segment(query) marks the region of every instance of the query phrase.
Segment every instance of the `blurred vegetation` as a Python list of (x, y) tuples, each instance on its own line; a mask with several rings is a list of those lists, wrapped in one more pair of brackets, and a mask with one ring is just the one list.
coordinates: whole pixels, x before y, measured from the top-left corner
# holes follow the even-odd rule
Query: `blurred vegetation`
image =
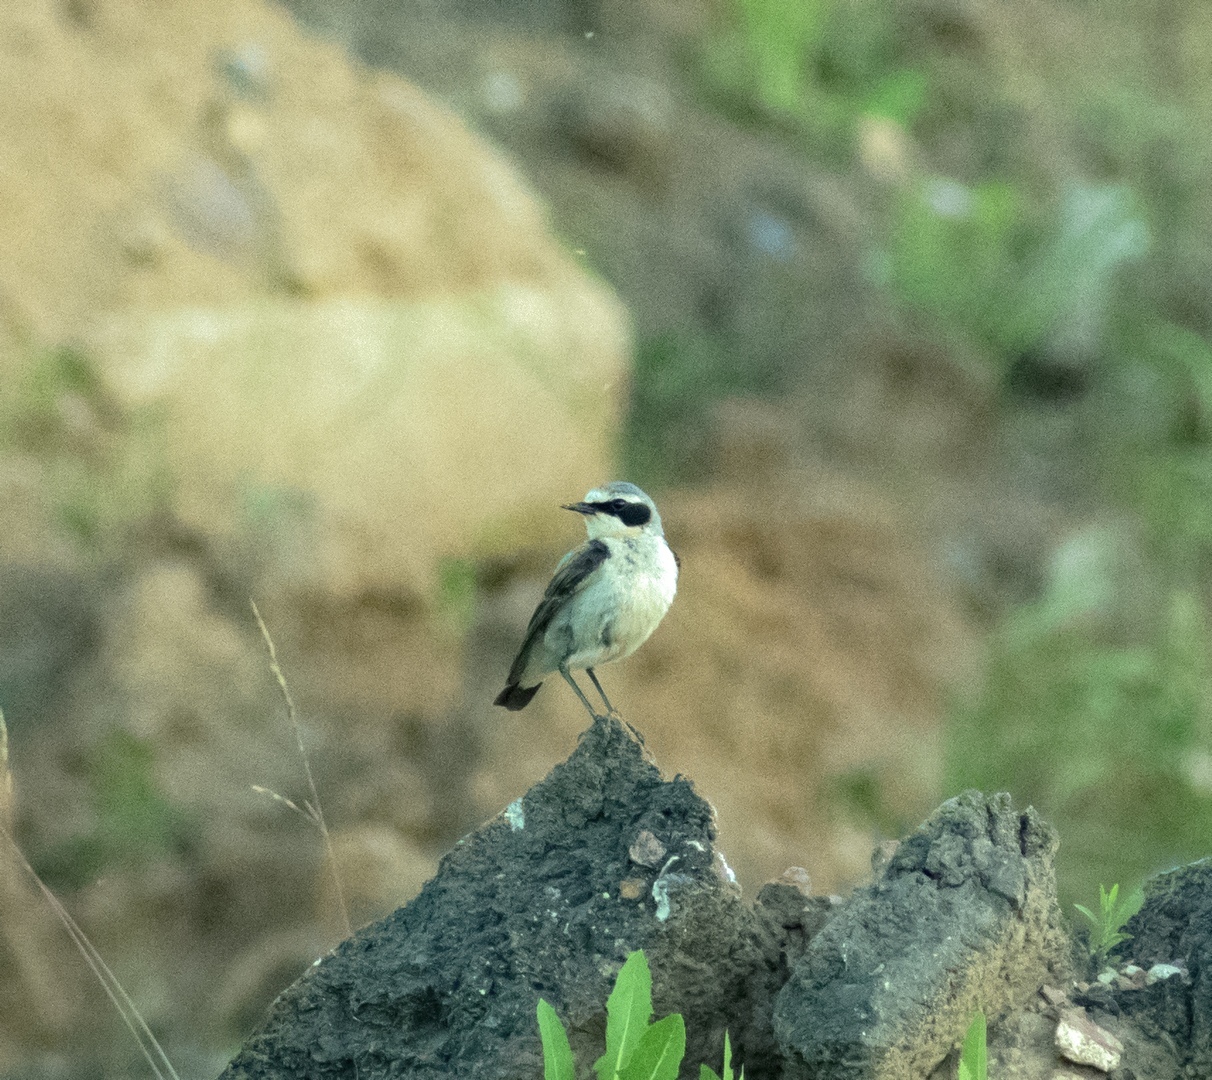
[(140, 866), (183, 851), (188, 845), (195, 830), (185, 813), (170, 802), (161, 792), (153, 776), (154, 760), (150, 744), (124, 731), (113, 730), (88, 752), (87, 775), (95, 821), (92, 829), (65, 841), (36, 857), (35, 870), (53, 888), (78, 889), (114, 867)]
[(0, 453), (30, 453), (43, 465), (43, 487), (66, 534), (78, 542), (82, 551), (98, 554), (106, 541), (121, 536), (122, 525), (138, 520), (166, 504), (170, 488), (163, 460), (128, 452), (128, 437), (133, 426), (157, 424), (155, 416), (125, 417), (107, 397), (88, 354), (70, 345), (47, 348), (25, 347), (21, 361), (13, 365), (18, 374), (0, 398)]
[(740, 362), (723, 342), (701, 335), (691, 337), (668, 335), (643, 343), (636, 351), (631, 401), (622, 445), (626, 448), (626, 473), (654, 486), (684, 480), (701, 480), (710, 468), (709, 425), (705, 422), (712, 405), (727, 396), (775, 392), (780, 386), (779, 372), (756, 364)]
[(906, 60), (893, 6), (876, 3), (848, 3), (830, 0), (734, 0), (732, 25), (706, 44), (703, 60), (704, 91), (728, 114), (790, 129), (812, 141), (814, 154), (843, 165), (847, 160), (854, 121), (864, 115), (881, 117), (909, 125), (926, 104), (927, 74)]
[(1209, 634), (1203, 607), (1193, 593), (1179, 589), (1130, 597), (1116, 596), (1115, 570), (1106, 565), (1112, 538), (1105, 534), (1075, 537), (1058, 552), (1044, 597), (1008, 612), (992, 635), (981, 692), (954, 710), (947, 747), (949, 789), (1010, 790), (1018, 800), (1035, 804), (1057, 827), (1061, 836), (1062, 894), (1089, 895), (1102, 875), (1137, 880), (1144, 874), (1207, 853), (1212, 830), (1212, 700), (1209, 696)]
[[(734, 0), (729, 21), (701, 54), (701, 83), (710, 100), (729, 115), (782, 133), (813, 163), (855, 172), (865, 128), (873, 118), (892, 125), (904, 152), (867, 206), (879, 228), (863, 263), (886, 305), (949, 346), (955, 364), (982, 364), (1001, 391), (1001, 422), (1026, 433), (1042, 410), (1062, 411), (1074, 436), (1067, 448), (1072, 475), (1094, 478), (1082, 497), (1092, 519), (1108, 521), (1059, 545), (1042, 596), (996, 615), (981, 687), (952, 709), (946, 752), (947, 793), (974, 786), (1036, 804), (1061, 830), (1061, 892), (1069, 899), (1093, 894), (1100, 880), (1126, 881), (1212, 851), (1212, 713), (1207, 610), (1212, 551), (1212, 193), (1205, 180), (1212, 162), (1212, 69), (1189, 59), (1212, 43), (1212, 26), (1183, 5), (1168, 26), (1157, 25), (1151, 6), (1126, 0), (1107, 11), (1057, 9), (1057, 43), (1052, 56), (1017, 54), (1017, 69), (985, 48), (999, 16), (947, 19), (932, 10), (867, 0)], [(780, 376), (760, 371), (724, 339), (650, 342), (639, 352), (628, 441), (635, 476), (660, 481), (697, 478), (707, 469), (704, 436), (713, 402), (729, 394), (778, 392)], [(838, 798), (871, 811), (879, 795), (862, 776), (845, 778)], [(1180, 68), (1163, 87), (1155, 77), (1162, 52)], [(1065, 35), (1077, 33), (1082, 55), (1066, 53)]]

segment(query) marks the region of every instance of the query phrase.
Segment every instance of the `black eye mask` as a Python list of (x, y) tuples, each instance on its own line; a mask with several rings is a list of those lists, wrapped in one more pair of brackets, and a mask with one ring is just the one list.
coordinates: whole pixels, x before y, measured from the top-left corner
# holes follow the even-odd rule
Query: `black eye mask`
[(631, 502), (623, 499), (614, 499), (609, 502), (594, 504), (600, 511), (617, 516), (624, 525), (631, 527), (642, 526), (650, 521), (652, 516), (650, 508), (642, 503)]

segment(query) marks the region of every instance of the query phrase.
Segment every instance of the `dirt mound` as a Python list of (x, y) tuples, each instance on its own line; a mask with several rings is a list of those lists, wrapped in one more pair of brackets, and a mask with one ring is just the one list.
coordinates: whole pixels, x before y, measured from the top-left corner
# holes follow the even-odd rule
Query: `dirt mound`
[(512, 172), (452, 117), (398, 78), (372, 75), (353, 66), (339, 47), (305, 37), (281, 8), (247, 0), (159, 4), (153, 13), (137, 0), (87, 0), (73, 5), (36, 0), (7, 8), (0, 20), (0, 112), (7, 166), (0, 174), (0, 243), (7, 254), (0, 272), (0, 312), (53, 341), (78, 330), (92, 314), (135, 306), (151, 310), (243, 303), (251, 292), (320, 298), (341, 295), (408, 297), (477, 291), (505, 279), (541, 286), (577, 278), (580, 273), (548, 238), (543, 214)]

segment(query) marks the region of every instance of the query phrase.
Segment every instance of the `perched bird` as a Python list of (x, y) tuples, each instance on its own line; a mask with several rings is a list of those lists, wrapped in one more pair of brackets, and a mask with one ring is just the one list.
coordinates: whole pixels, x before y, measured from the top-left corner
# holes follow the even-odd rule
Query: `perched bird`
[(637, 485), (615, 481), (589, 492), (582, 501), (562, 507), (584, 515), (589, 540), (564, 556), (531, 619), (522, 645), (510, 670), (507, 683), (493, 703), (517, 711), (529, 704), (545, 678), (558, 670), (596, 720), (598, 714), (569, 672), (585, 669), (609, 713), (615, 712), (595, 675), (595, 667), (628, 656), (648, 639), (668, 610), (675, 595), (679, 563), (664, 537), (660, 516), (652, 500)]

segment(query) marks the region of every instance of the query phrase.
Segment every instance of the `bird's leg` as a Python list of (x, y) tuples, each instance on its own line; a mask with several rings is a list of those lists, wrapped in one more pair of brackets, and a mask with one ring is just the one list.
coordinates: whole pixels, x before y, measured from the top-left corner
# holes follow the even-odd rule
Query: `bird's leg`
[(586, 672), (597, 690), (607, 709), (609, 715), (614, 715), (616, 711), (605, 694), (595, 673), (593, 668), (586, 668)]
[(564, 679), (568, 682), (595, 721), (600, 718), (589, 701), (566, 668), (561, 666), (559, 670)]

